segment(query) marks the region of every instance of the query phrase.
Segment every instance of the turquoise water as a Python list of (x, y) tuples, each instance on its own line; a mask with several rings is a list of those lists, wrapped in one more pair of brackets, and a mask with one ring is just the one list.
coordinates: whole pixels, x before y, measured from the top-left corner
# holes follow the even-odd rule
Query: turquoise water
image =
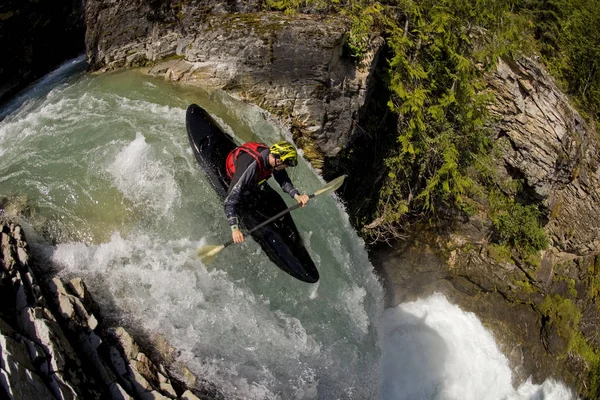
[[(238, 141), (261, 140), (268, 142), (290, 137), (288, 133), (257, 107), (245, 105), (221, 93), (206, 95), (198, 89), (186, 89), (130, 71), (98, 76), (75, 75), (40, 96), (29, 99), (0, 123), (0, 193), (26, 195), (35, 210), (27, 222), (38, 231), (47, 233), (56, 245), (45, 248), (64, 276), (81, 276), (109, 311), (124, 319), (123, 323), (163, 334), (181, 353), (181, 358), (198, 374), (221, 387), (226, 394), (246, 399), (289, 398), (378, 398), (379, 358), (377, 326), (382, 310), (383, 294), (361, 242), (350, 227), (344, 210), (332, 195), (319, 196), (306, 207), (294, 212), (294, 218), (322, 277), (314, 286), (293, 279), (271, 263), (253, 240), (226, 248), (211, 266), (202, 265), (194, 251), (205, 243), (219, 244), (231, 237), (220, 201), (199, 168), (189, 148), (185, 127), (185, 111), (188, 104), (197, 103), (206, 108)], [(289, 173), (297, 187), (309, 194), (324, 184), (304, 161)], [(290, 205), (295, 201), (285, 196)]]
[[(320, 196), (292, 214), (322, 277), (316, 285), (299, 282), (276, 268), (252, 240), (225, 248), (212, 265), (203, 265), (195, 252), (203, 244), (219, 244), (231, 238), (220, 201), (197, 165), (188, 144), (185, 128), (185, 110), (191, 102), (202, 105), (239, 141), (291, 139), (288, 131), (259, 108), (239, 102), (220, 92), (209, 94), (197, 88), (187, 88), (129, 71), (97, 76), (84, 75), (78, 60), (69, 62), (0, 111), (5, 118), (0, 124), (0, 195), (17, 195), (32, 207), (23, 223), (37, 251), (47, 254), (63, 277), (81, 276), (107, 315), (131, 328), (164, 335), (194, 373), (217, 386), (229, 399), (278, 399), (569, 400), (575, 397), (561, 384), (550, 379), (538, 384), (528, 381), (513, 386), (512, 371), (493, 338), (472, 313), (465, 313), (438, 294), (383, 311), (383, 292), (364, 249), (339, 201), (331, 195)], [(297, 187), (310, 194), (324, 184), (306, 162), (289, 171)]]

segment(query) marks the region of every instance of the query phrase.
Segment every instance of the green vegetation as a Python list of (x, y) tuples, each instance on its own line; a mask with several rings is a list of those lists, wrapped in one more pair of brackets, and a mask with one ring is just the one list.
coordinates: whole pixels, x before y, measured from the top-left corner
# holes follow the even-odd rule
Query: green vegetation
[[(489, 108), (494, 99), (486, 89), (485, 78), (500, 58), (513, 59), (521, 55), (539, 54), (549, 70), (586, 116), (594, 122), (600, 114), (600, 0), (355, 0), (335, 1), (315, 0), (265, 0), (265, 8), (289, 13), (302, 12), (329, 12), (345, 15), (351, 24), (345, 43), (349, 55), (357, 59), (366, 56), (373, 35), (382, 35), (386, 40), (385, 89), (389, 97), (386, 111), (376, 107), (377, 116), (368, 115), (360, 128), (368, 137), (352, 150), (340, 155), (341, 172), (355, 167), (352, 160), (360, 158), (362, 147), (370, 147), (365, 153), (374, 164), (370, 176), (355, 178), (356, 200), (349, 200), (356, 225), (367, 241), (376, 242), (403, 237), (417, 225), (445, 226), (451, 219), (486, 212), (494, 228), (487, 254), (498, 262), (516, 260), (537, 268), (541, 262), (540, 252), (549, 245), (543, 226), (548, 219), (560, 216), (561, 204), (557, 204), (550, 214), (519, 180), (498, 176), (497, 167), (502, 152), (495, 145)], [(579, 388), (585, 398), (600, 398), (600, 352), (588, 343), (578, 327), (583, 314), (572, 300), (549, 294), (538, 308), (568, 345), (563, 356), (575, 352), (587, 363), (589, 374), (586, 388)], [(600, 291), (600, 256), (587, 274), (588, 294), (595, 299)], [(537, 291), (528, 279), (514, 283), (526, 294)], [(576, 297), (574, 281), (566, 276), (567, 296)]]
[(573, 352), (579, 355), (585, 362), (588, 366), (588, 372), (587, 387), (580, 384), (579, 391), (584, 394), (584, 398), (593, 399), (599, 398), (600, 392), (600, 353), (598, 349), (590, 345), (578, 329), (582, 314), (578, 307), (569, 299), (565, 299), (558, 295), (546, 296), (545, 300), (540, 306), (540, 312), (548, 317), (551, 324), (554, 324), (559, 336), (564, 339), (567, 345), (563, 354), (558, 355), (562, 358), (567, 357), (568, 353)]
[(488, 256), (497, 262), (502, 263), (511, 262), (511, 253), (510, 248), (505, 245), (495, 244), (493, 243), (488, 246)]
[(515, 284), (519, 289), (520, 293), (529, 294), (535, 293), (536, 291), (535, 287), (533, 286), (529, 280), (525, 279), (526, 280), (518, 280), (514, 282)]
[(530, 257), (548, 245), (541, 223), (545, 216), (534, 200), (516, 202), (514, 198), (528, 198), (500, 184), (494, 168), (496, 156), (487, 108), (494, 99), (485, 90), (484, 76), (501, 57), (511, 58), (522, 54), (537, 52), (590, 116), (598, 116), (600, 108), (600, 14), (600, 0), (385, 0), (380, 2), (369, 0), (326, 1), (322, 0), (265, 0), (265, 9), (287, 12), (332, 12), (347, 16), (352, 24), (345, 43), (351, 56), (361, 58), (367, 53), (371, 36), (380, 33), (386, 38), (389, 50), (387, 76), (390, 95), (389, 108), (398, 118), (396, 137), (386, 143), (379, 155), (384, 159), (378, 183), (380, 188), (375, 201), (367, 207), (361, 206), (357, 221), (367, 239), (377, 241), (398, 237), (416, 221), (436, 222), (455, 212), (473, 214), (477, 208), (472, 205), (496, 201), (490, 197), (503, 193), (506, 199), (496, 203), (490, 213), (495, 226), (497, 243), (515, 248), (525, 258)]
[(540, 223), (541, 213), (536, 205), (523, 205), (501, 193), (496, 191), (490, 191), (491, 220), (496, 230), (496, 239), (499, 243), (506, 244), (520, 251), (522, 255), (529, 256), (534, 254), (548, 246), (548, 241), (544, 231)]
[(591, 117), (597, 120), (600, 116), (600, 12), (600, 0), (523, 0), (516, 3), (518, 12), (527, 17), (534, 28), (535, 37), (538, 41), (542, 57), (555, 76), (562, 80), (567, 91)]
[[(349, 45), (354, 54), (361, 55), (365, 47), (353, 43), (364, 43), (365, 27), (377, 26), (385, 32), (390, 50), (389, 69), (390, 109), (399, 117), (397, 137), (385, 159), (386, 174), (380, 190), (378, 202), (367, 219), (373, 221), (364, 232), (371, 239), (378, 240), (396, 236), (413, 221), (425, 218), (433, 223), (450, 208), (470, 215), (474, 213), (473, 199), (486, 200), (493, 191), (508, 190), (498, 185), (494, 172), (494, 145), (489, 125), (488, 107), (493, 98), (485, 89), (484, 74), (494, 66), (499, 57), (509, 57), (532, 48), (533, 40), (528, 34), (528, 21), (511, 11), (515, 3), (511, 1), (470, 1), (466, 0), (418, 1), (403, 0), (395, 3), (398, 7), (393, 14), (383, 7), (365, 6), (349, 35), (355, 38)], [(494, 210), (498, 243), (516, 247), (526, 256), (546, 247), (547, 241), (539, 222), (540, 216), (535, 205), (522, 205), (508, 200), (499, 204), (504, 208)]]
[[(398, 120), (395, 138), (385, 139), (377, 156), (383, 159), (375, 201), (367, 206), (359, 205), (358, 226), (368, 241), (380, 241), (401, 236), (416, 221), (438, 222), (450, 213), (475, 214), (478, 204), (489, 202), (494, 193), (505, 193), (506, 200), (497, 203), (491, 212), (498, 244), (514, 247), (534, 264), (538, 261), (532, 255), (548, 245), (540, 222), (542, 215), (535, 203), (516, 203), (513, 198), (520, 193), (500, 184), (495, 172), (496, 156), (488, 108), (494, 97), (485, 90), (484, 76), (495, 64), (500, 57), (512, 58), (522, 53), (531, 53), (535, 47), (534, 36), (558, 29), (557, 25), (541, 26), (547, 22), (538, 12), (554, 7), (554, 3), (546, 5), (528, 4), (526, 0), (389, 0), (380, 2), (369, 0), (326, 1), (320, 0), (266, 0), (264, 8), (292, 13), (299, 11), (327, 11), (345, 15), (352, 24), (345, 41), (349, 54), (359, 59), (367, 53), (371, 37), (380, 33), (386, 38), (388, 51), (387, 85), (390, 95), (388, 106)], [(553, 41), (548, 39), (545, 49), (549, 55)], [(539, 15), (533, 22), (533, 15)]]
[(580, 310), (578, 308), (570, 299), (565, 299), (558, 295), (548, 295), (544, 300), (544, 302), (539, 306), (541, 313), (549, 317), (550, 319), (550, 323), (554, 324), (560, 337), (562, 337), (568, 345), (566, 351), (571, 351), (576, 343), (579, 323), (582, 315)]
[(593, 265), (588, 269), (586, 278), (587, 282), (588, 294), (590, 298), (597, 298), (600, 293), (600, 255), (595, 255)]

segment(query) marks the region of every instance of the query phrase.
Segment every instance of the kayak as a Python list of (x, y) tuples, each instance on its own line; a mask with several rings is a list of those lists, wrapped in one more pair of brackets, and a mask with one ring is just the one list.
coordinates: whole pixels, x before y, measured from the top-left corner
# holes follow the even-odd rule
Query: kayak
[[(230, 135), (224, 132), (207, 112), (197, 104), (191, 104), (188, 108), (186, 114), (186, 125), (189, 141), (197, 162), (222, 200), (226, 197), (230, 181), (226, 172), (225, 161), (228, 154), (238, 146)], [(319, 279), (319, 273), (303, 242), (291, 215), (287, 213), (271, 223), (251, 233), (251, 237), (256, 241), (274, 264), (282, 270), (295, 278), (307, 283), (316, 283)], [(247, 231), (287, 208), (286, 204), (279, 194), (267, 184), (263, 184), (263, 189), (254, 191), (249, 195), (244, 197), (244, 201), (239, 204), (237, 211), (242, 228)]]

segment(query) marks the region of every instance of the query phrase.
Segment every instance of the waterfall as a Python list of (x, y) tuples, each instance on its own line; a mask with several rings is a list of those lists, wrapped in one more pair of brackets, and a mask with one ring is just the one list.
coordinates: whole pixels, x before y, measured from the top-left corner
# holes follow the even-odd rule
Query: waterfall
[[(353, 230), (342, 205), (333, 195), (321, 196), (292, 215), (322, 277), (316, 286), (299, 282), (276, 268), (253, 240), (225, 249), (213, 265), (202, 265), (195, 252), (200, 245), (225, 242), (230, 236), (220, 200), (196, 164), (185, 132), (185, 108), (196, 102), (213, 114), (218, 122), (239, 141), (289, 139), (289, 133), (257, 107), (241, 103), (220, 92), (208, 94), (166, 83), (129, 71), (97, 76), (75, 75), (42, 81), (10, 107), (2, 110), (6, 117), (0, 124), (0, 183), (3, 195), (24, 194), (35, 209), (26, 221), (53, 242), (41, 240), (32, 245), (50, 257), (61, 276), (82, 276), (106, 314), (131, 327), (164, 335), (194, 373), (218, 386), (229, 398), (252, 399), (571, 399), (570, 391), (552, 380), (538, 386), (526, 382), (517, 389), (511, 387), (511, 373), (506, 360), (474, 315), (465, 313), (438, 295), (383, 311), (383, 291), (360, 238)], [(293, 182), (303, 192), (312, 193), (324, 183), (307, 163), (303, 162), (289, 171)]]

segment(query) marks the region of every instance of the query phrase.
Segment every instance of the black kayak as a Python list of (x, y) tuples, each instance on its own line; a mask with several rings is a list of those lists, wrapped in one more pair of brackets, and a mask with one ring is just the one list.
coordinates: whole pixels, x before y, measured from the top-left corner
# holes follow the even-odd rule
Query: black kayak
[[(226, 173), (225, 162), (227, 156), (237, 145), (231, 137), (220, 129), (211, 116), (202, 108), (195, 104), (188, 106), (186, 117), (186, 124), (188, 135), (192, 149), (199, 164), (222, 200), (226, 197), (230, 181)], [(268, 256), (271, 261), (281, 269), (299, 280), (313, 284), (319, 280), (319, 272), (305, 247), (295, 224), (289, 212), (271, 223), (257, 230), (250, 235), (258, 243)], [(262, 190), (257, 190), (245, 197), (236, 210), (240, 219), (240, 225), (246, 230), (250, 229), (287, 208), (286, 204), (279, 194), (265, 183)]]

